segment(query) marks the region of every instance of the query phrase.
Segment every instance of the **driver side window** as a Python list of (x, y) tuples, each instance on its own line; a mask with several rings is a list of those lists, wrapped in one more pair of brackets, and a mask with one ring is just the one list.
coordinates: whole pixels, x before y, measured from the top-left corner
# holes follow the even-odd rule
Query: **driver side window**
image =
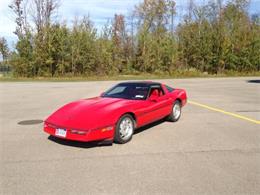
[(160, 86), (156, 87), (152, 87), (150, 91), (149, 97), (152, 97), (150, 96), (155, 97), (159, 97), (164, 95), (164, 92)]

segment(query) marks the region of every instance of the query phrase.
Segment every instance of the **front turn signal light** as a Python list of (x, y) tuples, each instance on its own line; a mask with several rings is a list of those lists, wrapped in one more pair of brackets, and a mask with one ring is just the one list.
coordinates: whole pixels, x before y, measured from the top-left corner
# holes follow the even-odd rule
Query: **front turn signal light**
[(102, 128), (101, 131), (104, 132), (113, 130), (113, 126), (107, 126), (109, 127)]

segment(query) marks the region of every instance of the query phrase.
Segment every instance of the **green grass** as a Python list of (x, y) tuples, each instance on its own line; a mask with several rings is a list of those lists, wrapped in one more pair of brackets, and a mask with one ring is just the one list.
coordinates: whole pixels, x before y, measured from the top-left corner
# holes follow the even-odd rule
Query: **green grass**
[(30, 82), (34, 81), (41, 82), (70, 82), (75, 81), (73, 82), (82, 81), (100, 81), (121, 80), (145, 80), (164, 79), (168, 79), (189, 78), (209, 78), (228, 77), (232, 77), (253, 76), (260, 76), (260, 71), (256, 72), (245, 72), (227, 71), (223, 73), (219, 74), (211, 74), (199, 72), (199, 71), (190, 70), (188, 71), (177, 71), (170, 74), (166, 73), (152, 74), (145, 73), (137, 74), (118, 75), (104, 76), (75, 76), (53, 77), (35, 77), (31, 78), (23, 77), (15, 77), (10, 74), (2, 75), (0, 75), (0, 82)]

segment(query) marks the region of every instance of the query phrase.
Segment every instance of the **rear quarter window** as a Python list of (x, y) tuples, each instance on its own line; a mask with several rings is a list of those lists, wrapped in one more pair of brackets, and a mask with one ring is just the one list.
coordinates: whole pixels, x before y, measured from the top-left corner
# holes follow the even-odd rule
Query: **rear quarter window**
[(175, 89), (171, 87), (166, 85), (166, 87), (168, 91), (169, 92), (175, 91), (173, 90)]

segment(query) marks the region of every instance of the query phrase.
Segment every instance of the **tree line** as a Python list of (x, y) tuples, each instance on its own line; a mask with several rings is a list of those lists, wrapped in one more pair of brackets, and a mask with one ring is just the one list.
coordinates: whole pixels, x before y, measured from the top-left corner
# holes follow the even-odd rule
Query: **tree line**
[(202, 72), (207, 72), (212, 74), (221, 73), (225, 71), (260, 71), (260, 22), (259, 15), (249, 15), (247, 9), (249, 4), (248, 0), (231, 0), (225, 3), (221, 0), (215, 1), (209, 0), (205, 5), (197, 6), (193, 1), (189, 0), (187, 12), (176, 24), (176, 5), (174, 0), (146, 0), (135, 6), (134, 11), (127, 16), (120, 14), (115, 14), (114, 18), (106, 23), (101, 30), (97, 31), (90, 17), (75, 18), (72, 25), (56, 20), (55, 16), (58, 6), (58, 0), (30, 0), (25, 2), (21, 0), (14, 0), (10, 7), (15, 15), (16, 28), (15, 33), (18, 38), (14, 51), (8, 52), (5, 40), (1, 38), (0, 51), (4, 59), (7, 59), (13, 70), (15, 75), (27, 77), (42, 76), (79, 76), (125, 74), (150, 73), (165, 73), (170, 74), (176, 71), (183, 71), (191, 69)]

